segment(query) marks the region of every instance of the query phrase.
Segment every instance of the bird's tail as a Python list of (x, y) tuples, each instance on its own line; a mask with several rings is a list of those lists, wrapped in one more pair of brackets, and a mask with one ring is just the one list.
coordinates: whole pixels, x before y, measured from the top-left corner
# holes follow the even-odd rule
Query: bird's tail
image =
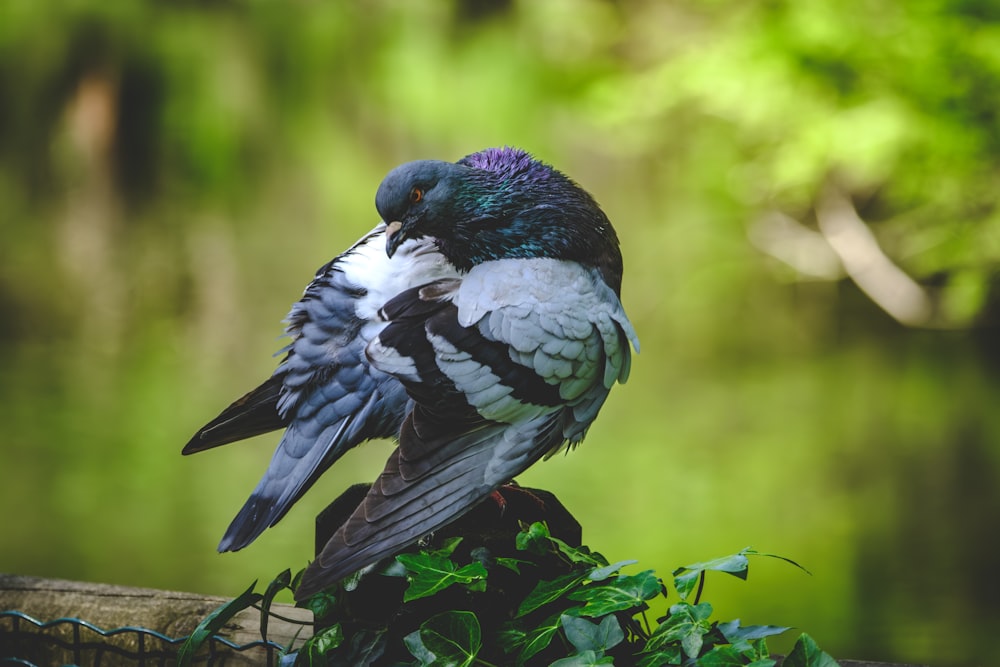
[(276, 524), (328, 468), (356, 443), (346, 437), (354, 417), (350, 415), (324, 428), (319, 435), (306, 436), (300, 432), (299, 425), (293, 423), (286, 431), (274, 454), (271, 463), (255, 489), (228, 528), (218, 547), (219, 552), (236, 551), (249, 545), (266, 529)]

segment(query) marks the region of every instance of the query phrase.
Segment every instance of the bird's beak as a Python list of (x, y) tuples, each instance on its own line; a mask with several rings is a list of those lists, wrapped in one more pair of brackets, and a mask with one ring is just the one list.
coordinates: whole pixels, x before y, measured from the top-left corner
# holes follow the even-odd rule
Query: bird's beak
[(404, 235), (399, 233), (403, 225), (400, 221), (388, 222), (386, 229), (386, 252), (388, 257), (392, 258), (401, 243), (404, 239)]

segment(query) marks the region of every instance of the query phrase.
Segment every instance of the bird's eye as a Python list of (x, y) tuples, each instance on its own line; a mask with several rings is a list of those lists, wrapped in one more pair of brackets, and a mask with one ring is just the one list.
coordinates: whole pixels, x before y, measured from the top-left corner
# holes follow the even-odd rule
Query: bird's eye
[(424, 193), (422, 189), (418, 187), (413, 187), (409, 194), (409, 201), (412, 203), (418, 203), (423, 199)]

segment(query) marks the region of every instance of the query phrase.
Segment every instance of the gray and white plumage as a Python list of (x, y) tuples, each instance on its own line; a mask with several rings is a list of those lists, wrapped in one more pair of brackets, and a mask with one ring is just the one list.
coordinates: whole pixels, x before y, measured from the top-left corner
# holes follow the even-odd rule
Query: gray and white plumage
[(286, 355), (272, 376), (259, 387), (238, 400), (195, 434), (182, 451), (186, 455), (281, 428), (286, 429), (266, 472), (220, 541), (219, 551), (236, 551), (248, 545), (268, 527), (275, 525), (320, 476), (349, 449), (368, 439), (396, 437), (410, 400), (396, 379), (372, 367), (364, 353), (365, 347), (386, 323), (378, 317), (378, 309), (392, 296), (416, 284), (458, 273), (425, 239), (407, 242), (391, 260), (385, 253), (385, 223), (381, 223), (348, 250), (320, 268), (286, 319), (286, 332), (293, 340), (283, 351)]
[[(367, 438), (397, 436), (399, 444), (364, 500), (309, 567), (296, 594), (299, 599), (385, 557), (450, 522), (543, 457), (582, 440), (615, 383), (626, 381), (636, 336), (619, 300), (622, 264), (615, 231), (592, 197), (561, 173), (517, 149), (503, 148), (477, 152), (455, 163), (423, 161), (401, 165), (385, 178), (375, 198), (384, 225), (322, 270), (290, 314), (289, 332), (294, 336), (288, 354), (271, 379), (206, 426), (185, 451), (221, 444), (271, 428), (288, 427), (267, 473), (219, 548), (242, 547), (275, 521), (344, 450)], [(231, 411), (245, 425), (242, 436), (224, 419)], [(281, 422), (266, 417), (268, 404)], [(381, 256), (372, 249), (384, 242)]]

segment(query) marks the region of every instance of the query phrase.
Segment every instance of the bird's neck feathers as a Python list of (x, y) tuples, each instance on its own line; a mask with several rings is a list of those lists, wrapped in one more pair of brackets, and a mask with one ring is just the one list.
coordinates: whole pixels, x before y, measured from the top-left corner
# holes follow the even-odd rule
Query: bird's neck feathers
[(565, 175), (521, 150), (510, 148), (493, 148), (470, 155), (459, 161), (459, 165), (470, 167), (454, 185), (453, 214), (461, 222), (454, 227), (451, 234), (437, 239), (440, 249), (458, 268), (467, 270), (478, 263), (503, 258), (533, 258), (544, 257), (574, 261), (597, 267), (607, 284), (618, 293), (621, 285), (622, 261), (617, 237), (609, 220), (592, 197)]

